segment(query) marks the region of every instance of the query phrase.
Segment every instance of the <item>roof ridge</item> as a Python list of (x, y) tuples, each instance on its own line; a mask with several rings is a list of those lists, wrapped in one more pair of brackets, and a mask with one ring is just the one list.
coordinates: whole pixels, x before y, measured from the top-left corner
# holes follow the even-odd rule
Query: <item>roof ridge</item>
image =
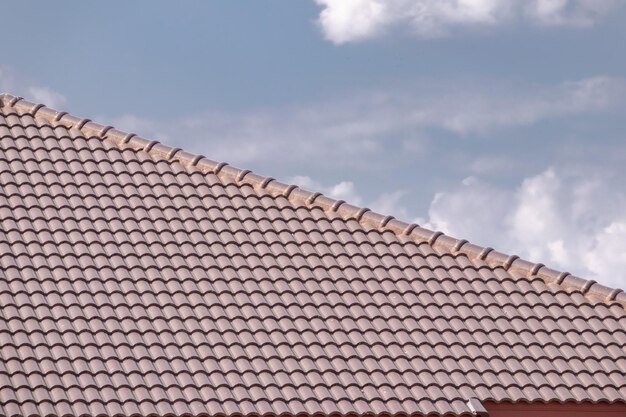
[(351, 205), (342, 200), (333, 199), (318, 192), (308, 191), (297, 186), (279, 182), (272, 177), (259, 175), (249, 170), (234, 167), (225, 162), (217, 162), (198, 154), (194, 154), (147, 139), (132, 133), (118, 130), (111, 126), (106, 126), (93, 122), (89, 119), (76, 117), (66, 112), (49, 108), (42, 104), (37, 104), (7, 93), (1, 93), (0, 98), (0, 107), (10, 107), (54, 123), (62, 124), (69, 129), (74, 128), (103, 139), (107, 139), (121, 146), (142, 150), (153, 156), (159, 156), (208, 173), (212, 173), (221, 178), (229, 178), (238, 183), (246, 183), (275, 195), (282, 195), (291, 201), (321, 208), (324, 212), (333, 212), (344, 218), (351, 218), (362, 224), (390, 231), (399, 236), (405, 236), (452, 253), (462, 253), (472, 259), (477, 259), (496, 267), (501, 267), (507, 271), (514, 270), (541, 278), (548, 283), (555, 283), (564, 287), (579, 290), (582, 294), (599, 298), (606, 302), (617, 302), (626, 308), (626, 292), (618, 288), (611, 288), (600, 284), (593, 280), (587, 280), (569, 273), (552, 269), (541, 263), (533, 263), (522, 259), (518, 256), (499, 252), (490, 247), (484, 247), (446, 235), (439, 231), (434, 231), (372, 211), (368, 208)]

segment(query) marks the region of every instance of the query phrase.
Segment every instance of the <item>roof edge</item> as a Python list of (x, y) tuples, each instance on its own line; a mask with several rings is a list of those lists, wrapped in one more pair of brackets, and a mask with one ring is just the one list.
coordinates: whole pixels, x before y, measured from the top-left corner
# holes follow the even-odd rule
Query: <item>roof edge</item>
[(37, 104), (7, 93), (1, 93), (0, 98), (0, 107), (13, 107), (16, 111), (62, 125), (69, 129), (74, 128), (86, 134), (109, 140), (121, 147), (130, 147), (137, 150), (142, 150), (151, 155), (178, 162), (188, 167), (246, 184), (288, 198), (290, 201), (318, 207), (325, 211), (335, 213), (344, 218), (352, 218), (362, 224), (389, 231), (418, 241), (427, 243), (435, 248), (453, 253), (463, 253), (471, 259), (483, 261), (493, 267), (501, 267), (507, 271), (516, 271), (543, 279), (547, 283), (555, 283), (564, 287), (580, 291), (584, 295), (595, 297), (607, 303), (616, 302), (626, 308), (626, 292), (618, 288), (611, 288), (600, 284), (593, 280), (587, 280), (569, 273), (549, 268), (541, 263), (533, 263), (522, 259), (516, 255), (511, 255), (496, 251), (492, 248), (473, 244), (464, 239), (459, 239), (446, 235), (439, 231), (434, 231), (375, 212), (365, 207), (354, 206), (343, 201), (330, 198), (318, 192), (312, 192), (293, 185), (280, 182), (271, 177), (262, 176), (248, 170), (234, 167), (224, 162), (213, 161), (201, 155), (197, 155), (144, 138), (135, 134), (118, 130), (111, 126), (106, 126), (93, 122), (89, 119), (76, 117), (66, 112), (49, 108), (42, 104)]

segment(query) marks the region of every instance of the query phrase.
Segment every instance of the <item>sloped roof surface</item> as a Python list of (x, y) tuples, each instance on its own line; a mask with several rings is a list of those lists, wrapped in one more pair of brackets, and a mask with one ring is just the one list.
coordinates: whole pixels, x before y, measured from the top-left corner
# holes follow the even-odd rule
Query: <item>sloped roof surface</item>
[(0, 416), (162, 415), (403, 414), (469, 414), (468, 400), (613, 402), (626, 400), (626, 297), (622, 292), (416, 227), (203, 158), (9, 96), (2, 96), (0, 115)]

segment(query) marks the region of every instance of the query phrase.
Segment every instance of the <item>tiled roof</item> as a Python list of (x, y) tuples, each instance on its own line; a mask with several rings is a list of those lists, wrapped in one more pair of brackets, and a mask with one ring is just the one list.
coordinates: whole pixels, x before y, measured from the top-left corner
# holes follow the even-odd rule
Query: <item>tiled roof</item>
[(409, 224), (267, 178), (4, 94), (0, 111), (0, 416), (306, 415), (470, 415), (481, 401), (626, 402), (626, 293)]

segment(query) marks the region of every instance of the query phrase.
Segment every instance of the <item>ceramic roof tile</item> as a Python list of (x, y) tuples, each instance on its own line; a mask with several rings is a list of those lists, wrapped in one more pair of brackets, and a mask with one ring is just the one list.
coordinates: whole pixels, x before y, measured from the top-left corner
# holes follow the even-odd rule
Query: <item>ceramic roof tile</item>
[(472, 414), (466, 402), (471, 398), (495, 401), (624, 401), (626, 396), (626, 317), (623, 293), (359, 208), (130, 135), (3, 94), (0, 113), (0, 416), (127, 415), (175, 415), (388, 414)]

